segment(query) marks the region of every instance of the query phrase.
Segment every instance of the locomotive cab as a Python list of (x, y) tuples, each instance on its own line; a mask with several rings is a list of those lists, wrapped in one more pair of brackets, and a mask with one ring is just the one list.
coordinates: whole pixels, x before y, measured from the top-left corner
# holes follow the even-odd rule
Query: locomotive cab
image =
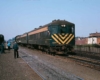
[(48, 27), (50, 34), (51, 38), (50, 42), (50, 46), (53, 48), (51, 49), (53, 52), (53, 49), (57, 51), (63, 51), (64, 52), (65, 50), (65, 53), (69, 51), (72, 51), (72, 46), (75, 45), (75, 26), (73, 25), (52, 25)]
[[(59, 27), (60, 29), (59, 33), (60, 31), (59, 35), (60, 33), (63, 37), (66, 36), (65, 40), (69, 38), (69, 42), (68, 39), (65, 44), (72, 45), (74, 44), (75, 46), (75, 36), (74, 38), (75, 34), (75, 26), (73, 25), (62, 25)], [(67, 41), (68, 41), (68, 42), (67, 43)]]
[(61, 25), (60, 28), (60, 33), (64, 34), (67, 33), (72, 33), (73, 35), (75, 28), (74, 30), (74, 26)]
[(56, 45), (58, 44), (59, 46), (59, 44), (62, 45), (70, 44), (71, 45), (75, 44), (74, 39), (75, 32), (75, 28), (74, 25), (52, 25), (48, 27), (50, 35), (52, 40), (51, 39), (52, 43), (51, 42), (52, 46), (54, 42)]

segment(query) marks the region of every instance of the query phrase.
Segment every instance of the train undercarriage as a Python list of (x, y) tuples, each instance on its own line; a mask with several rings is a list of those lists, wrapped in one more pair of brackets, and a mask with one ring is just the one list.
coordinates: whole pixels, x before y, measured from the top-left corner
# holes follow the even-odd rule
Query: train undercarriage
[(74, 55), (75, 54), (74, 51), (73, 46), (69, 45), (65, 45), (57, 46), (51, 46), (43, 45), (39, 45), (33, 44), (35, 45), (31, 44), (26, 45), (28, 44), (19, 44), (22, 46), (28, 47), (29, 48), (41, 50), (42, 52), (46, 52), (48, 54), (54, 55), (59, 54), (63, 54), (67, 56), (70, 55)]

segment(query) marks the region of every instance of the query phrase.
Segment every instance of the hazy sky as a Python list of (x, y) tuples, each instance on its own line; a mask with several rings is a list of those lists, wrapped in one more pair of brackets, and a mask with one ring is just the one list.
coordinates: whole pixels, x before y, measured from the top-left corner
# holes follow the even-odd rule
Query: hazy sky
[(55, 19), (59, 19), (64, 20), (64, 19), (73, 23), (75, 23), (76, 29), (76, 36), (82, 36), (86, 37), (89, 36), (89, 33), (100, 32), (100, 0), (0, 0), (0, 34), (4, 34), (6, 40), (10, 39), (16, 36), (17, 35), (24, 34), (22, 33), (28, 32), (40, 26), (48, 23)]

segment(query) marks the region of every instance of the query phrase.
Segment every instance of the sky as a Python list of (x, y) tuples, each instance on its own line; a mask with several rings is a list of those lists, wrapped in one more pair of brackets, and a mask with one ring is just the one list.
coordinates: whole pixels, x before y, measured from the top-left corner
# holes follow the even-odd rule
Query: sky
[(90, 33), (100, 32), (100, 0), (0, 0), (0, 34), (3, 34), (5, 38), (5, 40), (11, 39), (17, 35), (20, 35), (26, 32), (28, 32), (34, 29), (34, 28), (38, 28), (38, 27), (46, 24), (50, 22), (55, 19), (66, 20), (75, 24), (75, 35), (77, 36), (84, 37), (88, 37)]

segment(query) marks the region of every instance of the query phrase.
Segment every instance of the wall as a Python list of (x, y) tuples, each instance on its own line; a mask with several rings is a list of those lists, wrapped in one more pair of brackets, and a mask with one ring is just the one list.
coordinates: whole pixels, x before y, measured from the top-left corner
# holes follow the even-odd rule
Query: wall
[(91, 37), (93, 38), (88, 38), (88, 43), (86, 44), (97, 44), (97, 38), (95, 37)]

